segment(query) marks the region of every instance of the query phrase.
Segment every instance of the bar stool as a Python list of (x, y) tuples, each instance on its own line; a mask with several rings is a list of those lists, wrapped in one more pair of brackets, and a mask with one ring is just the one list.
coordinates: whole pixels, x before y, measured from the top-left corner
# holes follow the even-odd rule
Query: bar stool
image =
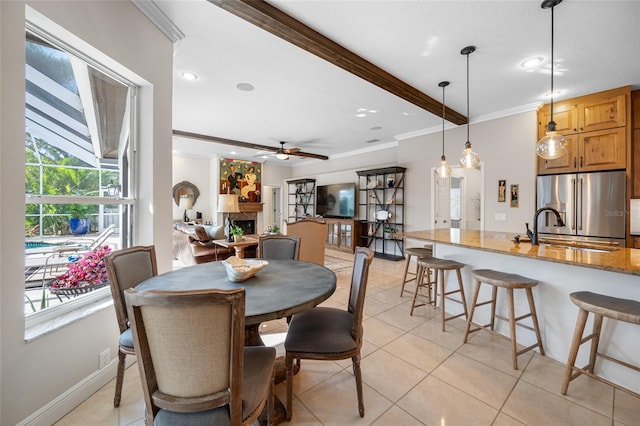
[[(595, 374), (595, 364), (597, 356), (640, 372), (639, 367), (598, 352), (598, 346), (604, 317), (634, 324), (640, 324), (640, 301), (617, 298), (584, 291), (569, 294), (571, 301), (579, 307), (577, 322), (564, 375), (561, 391), (562, 395), (566, 395), (570, 381), (583, 374), (614, 387), (625, 391), (635, 396), (640, 397), (638, 393), (611, 382)], [(591, 340), (589, 364), (582, 368), (574, 367), (580, 346)], [(583, 334), (588, 316), (590, 312), (594, 314), (593, 329), (592, 334), (583, 338)]]
[[(410, 282), (416, 280), (420, 271), (420, 268), (417, 264), (415, 273), (409, 270), (411, 259), (414, 255), (417, 259), (424, 257), (432, 257), (433, 250), (431, 246), (425, 245), (424, 249), (419, 247), (413, 248), (406, 248), (405, 253), (406, 259), (404, 267), (403, 284), (402, 282), (400, 297), (402, 297), (405, 290), (405, 285)], [(414, 278), (410, 278), (411, 275)]]
[[(484, 329), (494, 332), (495, 318), (510, 322), (510, 336), (513, 364), (513, 368), (517, 371), (517, 356), (535, 348), (539, 347), (541, 355), (545, 354), (541, 339), (532, 290), (539, 283), (532, 279), (515, 274), (506, 273), (488, 269), (479, 269), (471, 272), (474, 279), (474, 291), (463, 342), (466, 343), (469, 333)], [(517, 350), (516, 325), (534, 331), (538, 342), (519, 351)], [(491, 318), (489, 324), (481, 325), (474, 329), (470, 329), (476, 307), (491, 303)], [(526, 314), (515, 317), (514, 289), (525, 289), (530, 311)], [(507, 318), (496, 314), (497, 287), (507, 288), (507, 296), (509, 317)], [(477, 300), (482, 282), (492, 286), (492, 296), (490, 300), (478, 304)], [(532, 318), (533, 327), (517, 323), (528, 317)]]
[[(443, 333), (445, 330), (445, 322), (463, 316), (468, 317), (467, 308), (461, 274), (461, 270), (465, 265), (456, 261), (431, 257), (431, 258), (422, 257), (417, 260), (418, 266), (423, 269), (423, 274), (428, 275), (429, 270), (434, 270), (434, 282), (430, 282), (429, 277), (426, 284), (423, 280), (417, 284), (411, 311), (411, 316), (415, 307), (424, 305), (425, 304), (416, 305), (419, 288), (428, 285), (430, 294), (431, 285), (435, 286), (433, 303), (435, 306), (438, 292), (440, 295), (440, 302), (442, 329)], [(455, 270), (457, 275), (458, 285), (458, 289), (447, 292), (445, 282), (445, 271)], [(446, 317), (445, 304), (446, 299), (462, 304), (463, 308), (463, 312), (459, 314)], [(460, 293), (460, 299), (452, 298), (451, 294)], [(438, 276), (440, 279), (438, 283)]]

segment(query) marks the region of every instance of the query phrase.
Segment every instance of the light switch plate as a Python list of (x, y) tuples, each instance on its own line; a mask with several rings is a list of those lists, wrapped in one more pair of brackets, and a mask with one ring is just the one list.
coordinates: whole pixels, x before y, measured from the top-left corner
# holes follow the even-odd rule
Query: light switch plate
[(494, 216), (494, 220), (497, 221), (505, 221), (507, 220), (507, 216), (506, 213), (495, 213)]

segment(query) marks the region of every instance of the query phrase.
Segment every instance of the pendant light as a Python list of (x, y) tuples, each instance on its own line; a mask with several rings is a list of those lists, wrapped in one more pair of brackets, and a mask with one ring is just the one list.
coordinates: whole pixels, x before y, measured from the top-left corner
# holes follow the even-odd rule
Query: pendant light
[(475, 46), (467, 46), (461, 50), (461, 54), (467, 56), (467, 90), (467, 140), (461, 157), (459, 163), (463, 168), (472, 169), (477, 167), (480, 161), (480, 158), (478, 154), (472, 150), (469, 134), (470, 125), (469, 106), (469, 55), (475, 51)]
[(445, 87), (449, 85), (449, 81), (444, 81), (439, 83), (439, 87), (442, 87), (442, 154), (441, 158), (440, 165), (436, 170), (437, 175), (440, 177), (445, 178), (449, 176), (451, 172), (451, 170), (446, 161), (446, 157), (444, 153), (445, 129)]
[(547, 131), (545, 136), (538, 141), (536, 150), (537, 155), (545, 159), (554, 159), (559, 158), (565, 155), (567, 151), (567, 139), (556, 131), (556, 124), (553, 120), (553, 99), (554, 87), (553, 83), (554, 71), (554, 7), (561, 3), (563, 0), (544, 0), (540, 6), (544, 9), (551, 8), (551, 90), (550, 113), (550, 120), (547, 126)]

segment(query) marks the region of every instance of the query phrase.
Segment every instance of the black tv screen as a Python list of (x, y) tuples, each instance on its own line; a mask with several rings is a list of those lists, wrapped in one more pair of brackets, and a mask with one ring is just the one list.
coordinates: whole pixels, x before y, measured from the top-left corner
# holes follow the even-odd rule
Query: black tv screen
[(355, 183), (343, 183), (339, 184), (321, 185), (317, 186), (316, 208), (317, 214), (325, 217), (340, 218), (351, 218), (355, 217), (356, 198)]

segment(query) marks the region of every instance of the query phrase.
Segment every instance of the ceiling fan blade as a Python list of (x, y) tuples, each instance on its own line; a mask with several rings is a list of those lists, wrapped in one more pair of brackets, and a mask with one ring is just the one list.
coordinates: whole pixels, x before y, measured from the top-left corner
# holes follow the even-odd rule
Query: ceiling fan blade
[(293, 154), (300, 151), (301, 149), (297, 147), (291, 147), (293, 148), (284, 149), (284, 152), (288, 154)]

